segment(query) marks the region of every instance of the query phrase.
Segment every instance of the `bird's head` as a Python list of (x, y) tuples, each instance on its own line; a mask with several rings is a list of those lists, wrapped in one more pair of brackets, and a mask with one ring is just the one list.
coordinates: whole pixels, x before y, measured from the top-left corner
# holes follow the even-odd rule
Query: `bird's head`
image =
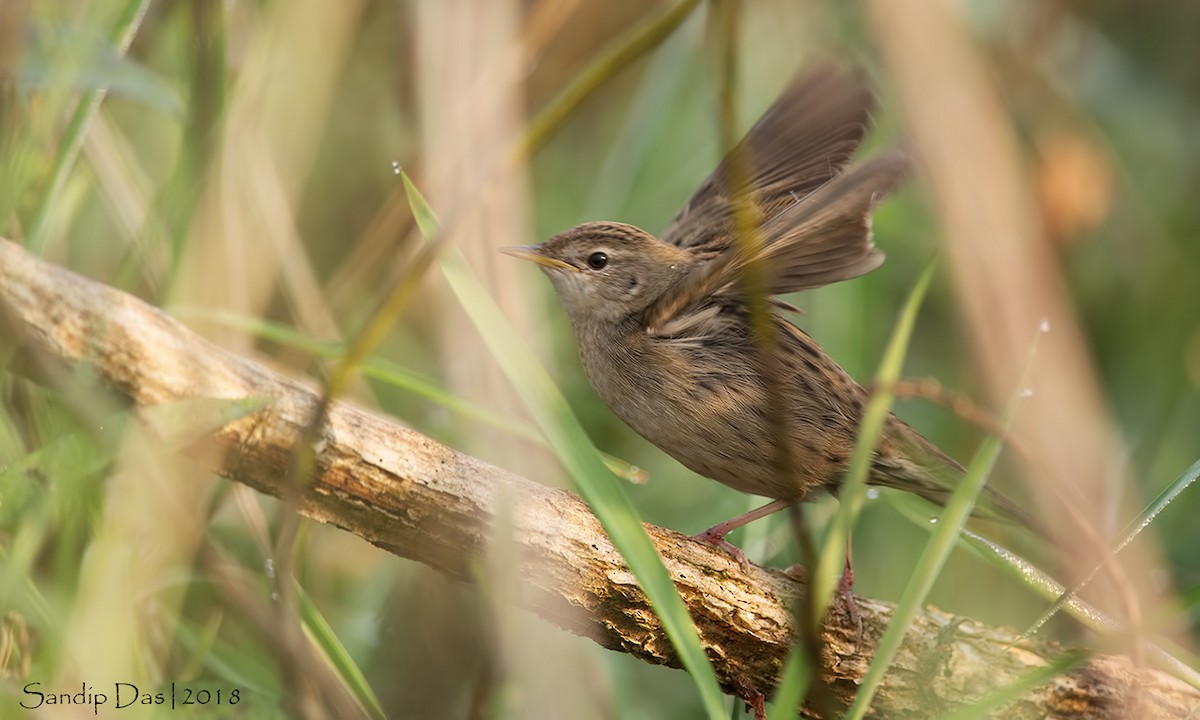
[(643, 311), (678, 280), (693, 260), (687, 251), (659, 240), (649, 233), (630, 225), (608, 222), (594, 222), (580, 225), (552, 237), (539, 245), (506, 247), (501, 252), (536, 263), (546, 272), (573, 324), (596, 322), (617, 322)]

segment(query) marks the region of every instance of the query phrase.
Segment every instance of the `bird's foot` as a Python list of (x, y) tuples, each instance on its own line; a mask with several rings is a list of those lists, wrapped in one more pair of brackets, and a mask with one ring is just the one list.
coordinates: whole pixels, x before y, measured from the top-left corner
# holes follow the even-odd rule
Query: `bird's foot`
[(693, 538), (716, 546), (724, 550), (736, 559), (744, 571), (749, 572), (749, 563), (742, 550), (724, 540), (729, 533), (751, 522), (781, 510), (795, 504), (796, 500), (773, 500), (768, 504), (737, 516), (693, 536)]
[(854, 575), (851, 565), (847, 562), (836, 588), (836, 593), (841, 600), (843, 608), (847, 615), (850, 622), (857, 629), (857, 637), (861, 638), (863, 631), (863, 621), (852, 590), (853, 586)]
[(715, 546), (723, 550), (734, 558), (739, 564), (744, 572), (748, 573), (750, 564), (747, 558), (742, 550), (724, 539), (725, 533), (721, 531), (721, 526), (716, 526), (692, 536), (692, 538)]
[(767, 716), (765, 708), (765, 695), (754, 686), (753, 684), (743, 677), (737, 677), (734, 681), (735, 694), (746, 703), (746, 709), (753, 712), (755, 720), (766, 720)]

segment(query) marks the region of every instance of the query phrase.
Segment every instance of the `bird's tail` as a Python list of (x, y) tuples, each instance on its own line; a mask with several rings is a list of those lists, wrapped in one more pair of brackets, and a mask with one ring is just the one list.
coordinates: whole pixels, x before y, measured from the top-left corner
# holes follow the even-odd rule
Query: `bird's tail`
[[(939, 506), (944, 507), (965, 473), (964, 468), (909, 426), (893, 416), (889, 418), (881, 445), (868, 483), (879, 486), (891, 487), (915, 494)], [(980, 519), (997, 520), (1019, 524), (1041, 534), (1034, 519), (1027, 511), (995, 489), (985, 485), (971, 514)]]

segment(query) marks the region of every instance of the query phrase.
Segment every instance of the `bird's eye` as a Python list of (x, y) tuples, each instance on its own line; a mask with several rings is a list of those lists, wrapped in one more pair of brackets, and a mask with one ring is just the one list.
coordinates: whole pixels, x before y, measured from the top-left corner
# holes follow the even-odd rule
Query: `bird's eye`
[(606, 253), (602, 252), (595, 252), (588, 256), (586, 262), (589, 268), (593, 270), (601, 270), (608, 264), (608, 257)]

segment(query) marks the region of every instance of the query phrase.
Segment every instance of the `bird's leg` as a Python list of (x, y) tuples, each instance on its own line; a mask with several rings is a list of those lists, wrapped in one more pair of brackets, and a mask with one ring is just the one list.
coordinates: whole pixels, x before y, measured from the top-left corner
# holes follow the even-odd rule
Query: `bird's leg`
[(733, 545), (724, 539), (729, 533), (749, 523), (793, 505), (797, 501), (787, 500), (774, 500), (768, 504), (715, 525), (692, 537), (695, 539), (712, 544), (724, 550), (735, 558), (744, 570), (748, 570), (749, 564), (742, 550)]
[(836, 592), (842, 600), (850, 620), (858, 629), (860, 637), (862, 630), (862, 619), (852, 591), (854, 576), (852, 565), (852, 536), (848, 533), (846, 544), (844, 567), (843, 572), (838, 582)]
[(766, 720), (767, 716), (765, 709), (765, 695), (760, 691), (748, 680), (741, 676), (736, 676), (733, 682), (736, 696), (745, 702), (747, 711), (753, 711), (755, 720)]

